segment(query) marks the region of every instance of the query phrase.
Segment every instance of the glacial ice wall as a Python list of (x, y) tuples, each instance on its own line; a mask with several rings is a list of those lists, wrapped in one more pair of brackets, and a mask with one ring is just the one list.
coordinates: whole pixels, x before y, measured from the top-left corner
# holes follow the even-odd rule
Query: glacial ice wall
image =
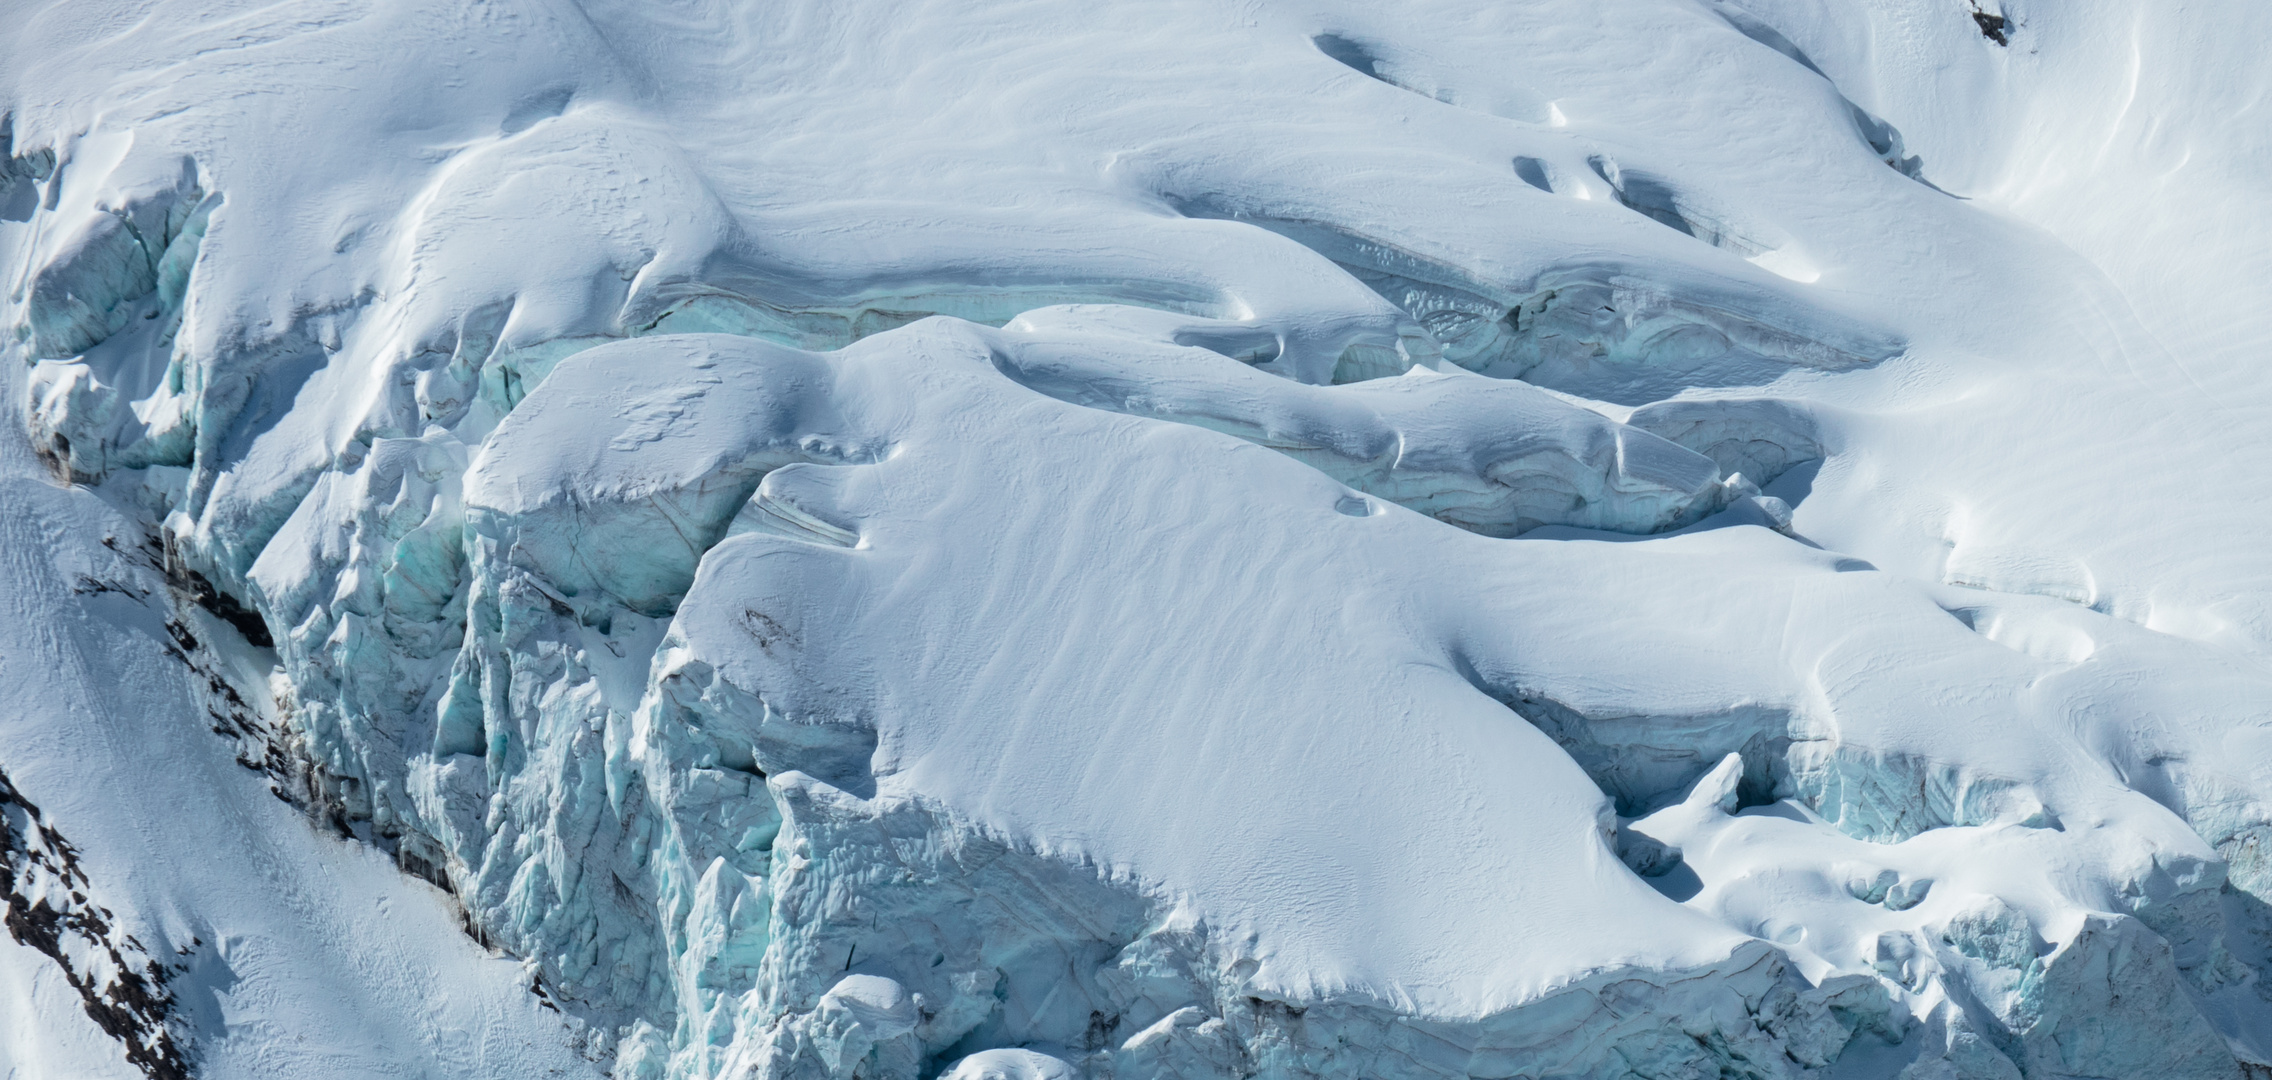
[[(2223, 438), (2245, 464), (2266, 429), (2204, 437), (2159, 422), (2170, 401), (2073, 359), (2174, 365), (2082, 256), (1931, 183), (1995, 204), (1991, 150), (1877, 119), (1915, 58), (1858, 59), (1831, 15), (1629, 1), (1406, 11), (923, 8), (352, 5), (91, 23), (59, 6), (29, 22), (6, 115), (10, 351), (30, 366), (29, 434), (56, 474), (145, 514), (176, 576), (273, 656), (288, 793), (454, 895), (477, 939), (528, 961), (619, 1077), (1429, 1076), (2244, 1077), (2272, 1068), (2272, 784), (2261, 553), (2202, 541), (2272, 495), (2188, 439)], [(1979, 34), (1964, 10), (1892, 5), (1950, 65), (2049, 95), (2059, 73)], [(2112, 459), (2045, 398), (2055, 378), (2094, 426), (2160, 437)], [(2009, 471), (2061, 478), (2033, 503), (2004, 486)], [(233, 102), (284, 93), (307, 104), (281, 120)], [(1947, 282), (1998, 283), (1991, 304)]]

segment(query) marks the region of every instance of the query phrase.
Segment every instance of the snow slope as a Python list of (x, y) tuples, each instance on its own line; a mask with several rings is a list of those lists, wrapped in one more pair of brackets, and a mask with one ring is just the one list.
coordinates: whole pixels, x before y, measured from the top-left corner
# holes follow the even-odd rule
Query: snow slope
[[(2122, 0), (1976, 10), (1957, 0), (1327, 4), (133, 4), (103, 0), (9, 9), (0, 228), (29, 452), (10, 446), (11, 679), (29, 687), (0, 764), (86, 855), (86, 878), (157, 963), (187, 965), (148, 1027), (203, 1073), (612, 1071), (615, 1076), (2259, 1076), (2272, 1069), (2272, 555), (2257, 539), (2272, 501), (2262, 189), (2265, 13), (2233, 2), (2175, 15)], [(13, 1058), (79, 1053), (92, 1036), (61, 1020)], [(73, 1007), (18, 958), (40, 1017)], [(187, 856), (157, 822), (211, 825)], [(68, 787), (89, 766), (130, 800)]]
[[(153, 991), (170, 999), (171, 1031), (184, 1053), (150, 1060), (193, 1060), (197, 1076), (592, 1076), (601, 1072), (571, 1049), (569, 1029), (527, 992), (530, 977), (516, 961), (488, 956), (462, 934), (447, 899), (349, 840), (319, 832), (231, 756), (239, 747), (211, 731), (234, 713), (206, 675), (241, 680), (239, 664), (259, 658), (229, 652), (226, 626), (186, 602), (170, 606), (167, 582), (132, 540), (143, 527), (87, 490), (60, 488), (13, 434), (0, 451), (7, 514), (0, 518), (0, 552), (7, 584), (0, 682), (11, 689), (0, 709), (0, 767), (13, 788), (75, 853), (80, 877), (59, 890), (55, 872), (10, 873), (10, 927), (45, 905), (65, 914), (60, 966), (16, 933), (0, 950), (10, 992), (0, 999), (0, 1062), (21, 1078), (137, 1075), (65, 974), (86, 977), (99, 1001), (116, 1002), (117, 966), (166, 977)], [(170, 1026), (119, 1013), (128, 1042), (148, 1046)], [(20, 807), (10, 807), (10, 836), (20, 848), (27, 832)], [(83, 933), (90, 910), (108, 926)]]

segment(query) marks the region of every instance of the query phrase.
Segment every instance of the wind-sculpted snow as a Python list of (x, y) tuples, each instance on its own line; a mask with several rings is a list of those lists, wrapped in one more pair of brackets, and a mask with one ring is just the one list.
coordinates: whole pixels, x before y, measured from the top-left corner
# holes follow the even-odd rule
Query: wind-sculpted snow
[[(174, 650), (234, 703), (217, 728), (277, 792), (452, 895), (477, 942), (528, 962), (534, 988), (617, 1077), (1825, 1077), (1851, 1080), (2260, 1075), (2272, 1067), (2272, 687), (2264, 404), (2249, 343), (2266, 276), (2169, 268), (2201, 236), (2245, 270), (2250, 228), (2185, 216), (2243, 204), (2261, 135), (2226, 126), (2263, 82), (2232, 63), (2233, 92), (2181, 76), (2261, 20), (2229, 4), (2216, 42), (2153, 27), (2115, 0), (1984, 18), (1960, 4), (1418, 3), (1396, 7), (1015, 4), (305, 4), (218, 13), (101, 2), (16, 11), (0, 58), (0, 260), (31, 445), (53, 475), (143, 519), (184, 612)], [(265, 689), (202, 658), (188, 624), (252, 666), (279, 669)], [(2119, 67), (2146, 111), (2098, 95)]]
[[(679, 1066), (698, 1073), (934, 1060), (970, 1039), (1117, 1055), (1198, 1039), (1188, 1053), (1237, 1069), (1282, 1052), (1279, 1067), (1322, 1074), (1392, 1069), (1392, 1047), (1319, 1058), (1367, 1009), (1411, 1012), (1447, 1023), (1454, 1046), (1625, 1045), (1608, 1019), (1531, 1012), (1587, 972), (1668, 965), (1686, 973), (1647, 992), (1680, 1013), (1682, 986), (1720, 986), (1736, 928), (1856, 977), (1887, 969), (1889, 958), (1931, 954), (1941, 923), (1986, 898), (2035, 896), (2044, 925), (2074, 918), (2057, 880), (2074, 863), (2109, 867), (2099, 895), (2124, 896), (2141, 919), (2215, 883), (2154, 884), (2167, 867), (2216, 857), (2183, 823), (2100, 768), (2077, 768), (2055, 708), (2029, 708), (2015, 675), (2040, 662), (1950, 618), (1942, 591), (1840, 570), (1839, 560), (1748, 530), (1711, 532), (1667, 549), (1550, 543), (1506, 553), (1397, 509), (1347, 511), (1351, 494), (1330, 480), (1242, 441), (1033, 396), (999, 371), (1049, 354), (1029, 325), (1006, 332), (933, 321), (871, 340), (832, 358), (722, 337), (651, 339), (572, 357), (493, 436), (467, 481), (477, 552), (475, 605), (491, 581), (497, 629), (477, 614), (450, 702), (502, 686), (503, 706), (462, 712), (498, 726), (465, 743), (503, 775), (546, 755), (671, 767), (615, 802), (660, 813), (650, 866), (666, 937), (674, 942)], [(1636, 888), (1605, 834), (1611, 802), (1645, 813), (1667, 802), (1716, 808), (1694, 827), (1766, 836), (1795, 824), (1775, 815), (1733, 815), (1736, 779), (1755, 773), (1753, 801), (1788, 797), (1808, 810), (1767, 881), (1686, 853), (1697, 841), (1667, 816), (1637, 821), (1719, 928), (1679, 921), (1683, 909)], [(1983, 1038), (2060, 1043), (2061, 1017), (2092, 1013), (2065, 1000), (1950, 1009), (1930, 1005), (2008, 968), (1941, 961), (1952, 975), (1910, 971), (1928, 1027), (1960, 1062)], [(1791, 984), (1817, 1019), (1816, 1066), (1858, 1038), (1903, 1042), (1908, 1015), (1855, 984)], [(863, 1043), (826, 1018), (828, 989), (852, 965), (936, 1014)], [(1192, 926), (1180, 986), (1151, 999), (1101, 974), (1145, 938), (1140, 928), (1182, 910)], [(605, 701), (605, 656), (619, 640), (655, 646), (636, 607), (658, 595), (676, 603), (649, 690), (629, 723)], [(1842, 912), (1792, 941), (1750, 911), (1786, 879), (1878, 915)], [(1908, 663), (1932, 671), (1953, 705), (1919, 718), (1868, 661), (1898, 640)], [(1617, 663), (1587, 592), (1660, 626), (1650, 652)], [(1964, 885), (1964, 846), (1996, 840), (2041, 869), (2034, 879)], [(1933, 749), (1992, 716), (2041, 725), (1960, 767)], [(1334, 1016), (1333, 1036), (1283, 1033), (1239, 1012), (1243, 999)], [(1770, 646), (1792, 619), (1873, 628), (1858, 638), (1792, 635), (1827, 651), (1778, 659)], [(989, 821), (998, 855), (905, 855)], [(2061, 943), (2058, 972), (2116, 946), (2127, 923)], [(1463, 805), (1412, 804), (1409, 820), (1386, 793), (1442, 782), (1468, 793)], [(1426, 898), (1400, 899), (1394, 927), (1368, 923), (1388, 900), (1366, 883), (1431, 882)], [(1375, 867), (1330, 891), (1286, 894), (1312, 867)], [(1921, 845), (1881, 889), (1856, 853)], [(1316, 784), (1262, 792), (1238, 780), (1292, 761)], [(1711, 1040), (1789, 1045), (1790, 1032), (1717, 1026)], [(1230, 698), (1243, 684), (1208, 672), (1263, 664), (1285, 673)], [(1007, 508), (1079, 492), (1060, 518), (1037, 520)], [(2135, 978), (2176, 987), (2177, 961), (2146, 956)], [(1019, 1016), (1019, 1000), (1053, 1001), (1064, 979), (1100, 981), (1047, 1009)], [(1201, 821), (1237, 821), (1240, 829), (1195, 848)], [(981, 897), (1012, 922), (949, 914)], [(1155, 1020), (1189, 1007), (1197, 1018), (1145, 1037)], [(1795, 970), (1759, 969), (1753, 989), (1787, 984)], [(2091, 815), (2097, 832), (2070, 840), (2063, 819)], [(701, 547), (700, 571), (653, 579)], [(1430, 836), (1471, 837), (1457, 863)], [(619, 751), (585, 736), (602, 713)], [(971, 865), (1030, 864), (1011, 880)], [(1718, 720), (1707, 703), (1756, 703)], [(1036, 573), (1075, 560), (1097, 574)], [(1728, 656), (1707, 679), (1691, 657)], [(1416, 581), (1459, 591), (1412, 599)], [(1087, 454), (1048, 453), (1051, 443), (1089, 447)]]

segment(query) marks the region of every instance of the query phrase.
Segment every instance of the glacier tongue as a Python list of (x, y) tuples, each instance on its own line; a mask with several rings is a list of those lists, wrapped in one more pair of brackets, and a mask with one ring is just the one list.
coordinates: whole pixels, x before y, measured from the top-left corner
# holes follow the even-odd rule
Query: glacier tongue
[[(2253, 543), (2272, 492), (2260, 364), (2263, 230), (2215, 216), (2257, 199), (2262, 133), (2232, 126), (2268, 84), (2231, 46), (2270, 26), (2247, 4), (2217, 3), (2214, 39), (2108, 0), (2051, 10), (1783, 2), (1152, 5), (311, 4), (219, 14), (103, 1), (24, 8), (0, 42), (0, 271), (28, 455), (65, 490), (0, 505), (8, 542), (91, 550), (40, 507), (68, 495), (150, 530), (150, 564), (75, 586), (90, 617), (151, 630), (253, 779), (449, 895), (473, 940), (526, 965), (521, 1013), (563, 1012), (551, 1055), (639, 1078), (1488, 1077), (2229, 1078), (2272, 1071), (2272, 559)], [(3, 778), (10, 934), (121, 1002), (127, 1058), (148, 1075), (256, 1069), (257, 1024), (187, 1021), (115, 987), (169, 978)], [(203, 925), (142, 882), (134, 927)], [(228, 957), (182, 950), (186, 1002)], [(2240, 269), (2222, 277), (2189, 264), (2191, 243)]]

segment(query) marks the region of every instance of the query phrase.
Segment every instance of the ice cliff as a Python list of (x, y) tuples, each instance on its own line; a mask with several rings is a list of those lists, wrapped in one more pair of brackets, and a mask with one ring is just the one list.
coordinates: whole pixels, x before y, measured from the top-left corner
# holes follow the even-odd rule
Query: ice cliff
[[(29, 466), (106, 508), (122, 535), (24, 534), (106, 568), (74, 594), (181, 667), (240, 775), (447, 895), (471, 940), (520, 962), (571, 1067), (631, 1078), (1722, 1077), (1929, 1080), (2272, 1077), (2272, 552), (2255, 542), (2272, 499), (2263, 230), (2204, 224), (2260, 198), (2268, 70), (2242, 46), (2272, 21), (2236, 2), (2213, 31), (2116, 0), (1990, 11), (1951, 0), (1305, 4), (321, 3), (190, 7), (21, 3), (0, 35), (0, 312)], [(105, 901), (39, 803), (0, 778), (9, 931), (53, 960), (146, 1075), (262, 1073), (231, 1049), (262, 1038), (175, 903)]]

